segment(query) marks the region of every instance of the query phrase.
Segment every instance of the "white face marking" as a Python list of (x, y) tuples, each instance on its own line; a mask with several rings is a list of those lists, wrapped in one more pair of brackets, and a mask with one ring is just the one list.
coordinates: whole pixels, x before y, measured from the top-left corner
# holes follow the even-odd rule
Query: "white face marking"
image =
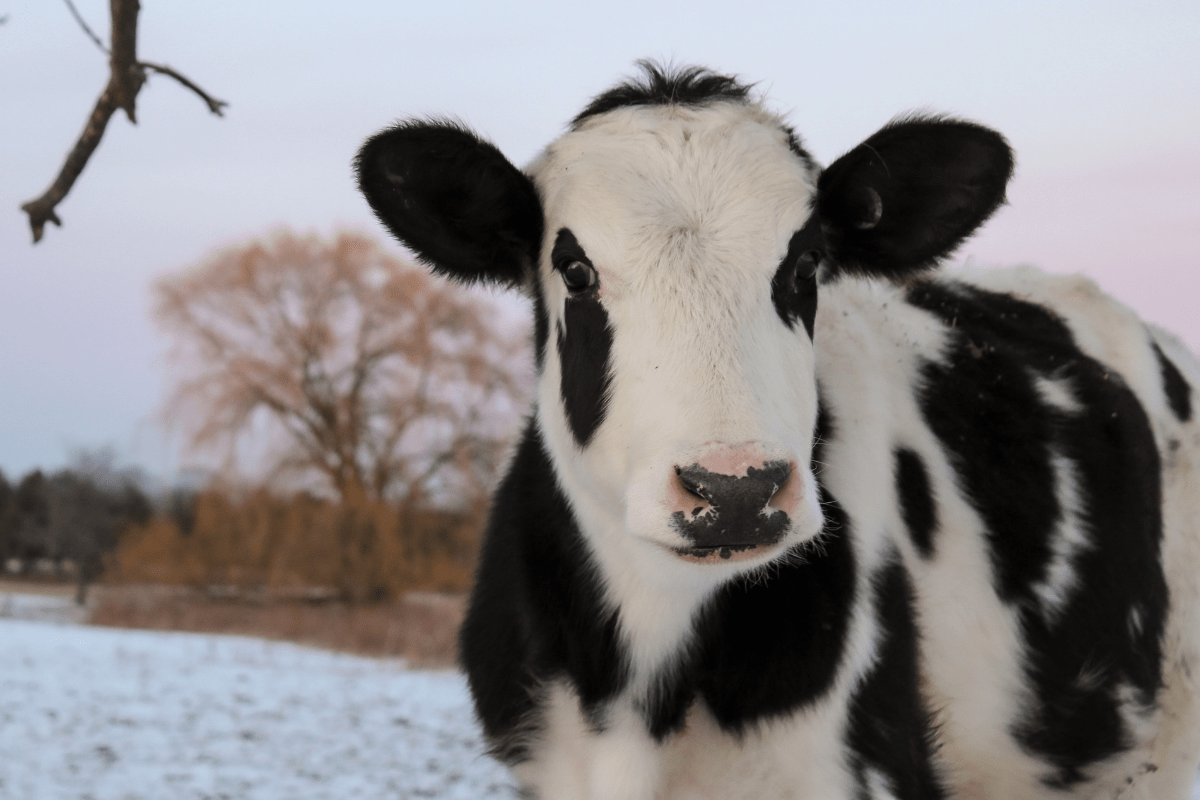
[[(570, 229), (598, 270), (601, 301), (613, 330), (612, 392), (604, 422), (581, 454), (563, 419), (556, 336), (567, 294), (545, 257), (541, 269), (552, 334), (539, 390), (544, 431), (571, 498), (587, 495), (631, 535), (668, 547), (686, 546), (660, 511), (665, 474), (685, 452), (713, 443), (761, 442), (773, 455), (801, 461), (806, 472), (816, 408), (811, 343), (803, 330), (791, 331), (782, 323), (771, 302), (771, 282), (792, 234), (805, 223), (813, 187), (803, 162), (791, 153), (777, 121), (756, 108), (730, 103), (702, 109), (625, 108), (591, 121), (551, 145), (531, 169), (547, 208), (547, 242), (562, 228)], [(811, 510), (798, 526), (797, 537), (813, 536), (820, 522)]]
[[(609, 583), (611, 598), (627, 618), (640, 616), (627, 603), (650, 586), (670, 587), (673, 607), (685, 606), (680, 625), (689, 626), (692, 607), (677, 590), (689, 585), (694, 603), (735, 574), (759, 567), (820, 532), (822, 520), (810, 463), (816, 404), (813, 345), (802, 325), (790, 330), (775, 311), (770, 286), (790, 239), (807, 219), (815, 182), (804, 163), (790, 151), (778, 119), (753, 106), (721, 103), (700, 109), (643, 107), (621, 109), (594, 119), (552, 144), (529, 169), (545, 202), (547, 238), (540, 273), (551, 329), (538, 390), (539, 421), (559, 478)], [(712, 448), (754, 446), (760, 458), (794, 464), (794, 473), (779, 493), (792, 511), (788, 536), (779, 545), (738, 552), (740, 557), (684, 559), (675, 554), (693, 544), (672, 523), (673, 508), (669, 490), (677, 466), (688, 466)], [(563, 405), (556, 329), (563, 321), (567, 292), (549, 260), (551, 246), (560, 229), (569, 229), (598, 271), (599, 297), (612, 330), (611, 393), (604, 419), (582, 451), (572, 436)], [(658, 608), (646, 618), (664, 616)]]

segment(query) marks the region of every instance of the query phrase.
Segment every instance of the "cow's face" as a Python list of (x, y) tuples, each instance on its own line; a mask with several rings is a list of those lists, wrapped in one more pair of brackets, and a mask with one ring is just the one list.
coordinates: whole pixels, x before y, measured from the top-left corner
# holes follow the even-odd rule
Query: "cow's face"
[[(746, 88), (703, 71), (685, 71), (676, 79), (622, 86), (603, 96), (524, 173), (511, 165), (497, 149), (455, 123), (405, 122), (368, 140), (357, 159), (360, 186), (383, 223), (434, 270), (465, 281), (484, 280), (524, 287), (535, 299), (539, 372), (537, 422), (576, 517), (603, 560), (638, 564), (641, 576), (718, 576), (753, 568), (818, 535), (822, 525), (812, 461), (818, 394), (814, 349), (822, 344), (813, 326), (819, 286), (848, 272), (897, 280), (931, 266), (972, 232), (1002, 202), (1012, 155), (1000, 135), (972, 123), (936, 118), (909, 118), (892, 123), (819, 172), (780, 119), (745, 99)], [(704, 87), (716, 87), (716, 97), (703, 98)]]
[(817, 399), (811, 334), (822, 245), (819, 229), (809, 224), (818, 175), (790, 147), (787, 131), (755, 106), (725, 102), (702, 108), (642, 107), (620, 109), (589, 120), (551, 145), (529, 169), (544, 206), (545, 228), (535, 276), (546, 335), (538, 395), (538, 418), (567, 496), (600, 536), (626, 536), (655, 551), (699, 565), (734, 566), (761, 562), (818, 533), (823, 522), (810, 463)]

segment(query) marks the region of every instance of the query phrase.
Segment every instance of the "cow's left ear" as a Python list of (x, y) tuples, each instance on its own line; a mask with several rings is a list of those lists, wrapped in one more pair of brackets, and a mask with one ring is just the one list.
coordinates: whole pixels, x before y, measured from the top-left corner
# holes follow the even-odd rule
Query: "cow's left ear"
[(981, 225), (1005, 199), (1005, 189), (1014, 167), (1013, 153), (1001, 134), (975, 123), (945, 118), (905, 117), (892, 122), (831, 164), (819, 178), (816, 204), (833, 270), (898, 278), (935, 265)]

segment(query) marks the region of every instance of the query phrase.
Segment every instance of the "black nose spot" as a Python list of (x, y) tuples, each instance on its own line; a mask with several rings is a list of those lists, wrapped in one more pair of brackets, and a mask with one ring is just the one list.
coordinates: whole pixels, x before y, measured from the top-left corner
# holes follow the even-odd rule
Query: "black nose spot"
[(789, 479), (791, 468), (786, 461), (765, 462), (761, 468), (749, 468), (745, 476), (735, 476), (712, 472), (697, 464), (676, 468), (677, 478), (685, 491), (708, 502), (710, 506), (706, 514), (694, 514), (690, 521), (680, 512), (673, 513), (673, 525), (697, 547), (719, 547), (773, 544), (782, 538), (788, 526), (788, 515), (781, 510), (769, 508), (768, 503)]

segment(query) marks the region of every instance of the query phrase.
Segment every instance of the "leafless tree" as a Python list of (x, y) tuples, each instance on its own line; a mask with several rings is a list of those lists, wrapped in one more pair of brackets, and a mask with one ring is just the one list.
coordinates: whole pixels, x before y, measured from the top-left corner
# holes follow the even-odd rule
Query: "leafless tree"
[(150, 73), (162, 74), (172, 78), (198, 95), (215, 115), (222, 116), (226, 103), (211, 96), (190, 80), (169, 66), (137, 59), (137, 24), (140, 7), (139, 0), (110, 0), (111, 22), (111, 47), (107, 47), (81, 17), (71, 0), (65, 1), (73, 16), (93, 42), (109, 55), (110, 76), (80, 135), (51, 186), (39, 197), (22, 204), (21, 208), (28, 214), (34, 243), (40, 242), (47, 222), (62, 226), (55, 208), (67, 195), (98, 145), (112, 115), (119, 109), (124, 110), (130, 122), (136, 124), (136, 98)]
[(505, 439), (522, 406), (517, 379), (525, 337), (502, 329), (494, 305), (387, 253), (363, 235), (342, 233), (332, 241), (282, 232), (269, 240), (226, 250), (199, 267), (161, 281), (156, 288), (158, 321), (174, 341), (174, 353), (183, 375), (167, 407), (167, 417), (185, 425), (194, 448), (213, 449), (232, 461), (245, 437), (265, 421), (275, 432), (277, 446), (268, 453), (271, 477), (315, 479), (345, 501), (357, 497), (413, 502), (464, 492), (477, 494), (489, 483)]

